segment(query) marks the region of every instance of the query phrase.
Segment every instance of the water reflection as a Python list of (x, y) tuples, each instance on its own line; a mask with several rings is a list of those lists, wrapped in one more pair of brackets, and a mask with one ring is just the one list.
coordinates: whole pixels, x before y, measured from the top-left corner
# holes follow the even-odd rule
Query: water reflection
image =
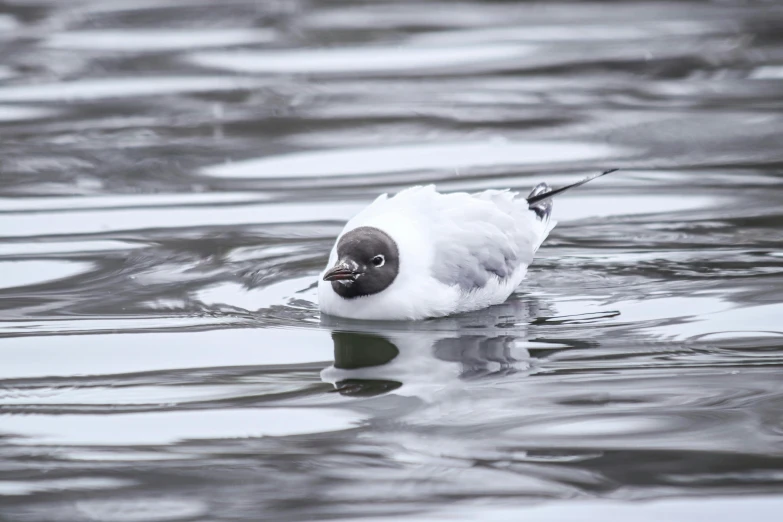
[(435, 332), (403, 332), (380, 335), (365, 333), (334, 331), (332, 335), (334, 346), (334, 364), (321, 373), (322, 380), (332, 383), (340, 394), (351, 396), (367, 396), (391, 393), (407, 396), (413, 396), (429, 401), (433, 400), (433, 395), (445, 391), (450, 387), (459, 385), (459, 380), (489, 376), (500, 376), (527, 370), (529, 366), (529, 356), (522, 342), (511, 336), (488, 337), (483, 335), (468, 335), (457, 337)]
[(419, 322), (360, 322), (328, 317), (322, 317), (322, 323), (330, 328), (334, 347), (334, 364), (321, 372), (321, 379), (332, 384), (341, 395), (365, 397), (390, 393), (432, 402), (437, 395), (460, 388), (462, 381), (486, 377), (496, 377), (528, 371), (532, 365), (528, 348), (535, 347), (540, 350), (556, 349), (569, 346), (561, 340), (556, 342), (531, 342), (527, 340), (527, 325), (543, 319), (542, 314), (552, 313), (550, 309), (532, 295), (522, 300), (515, 300), (483, 310), (462, 315)]
[[(333, 383), (337, 391), (343, 396), (371, 396), (378, 395), (399, 389), (403, 385), (401, 381), (382, 378), (376, 368), (391, 363), (400, 353), (396, 345), (384, 337), (370, 334), (339, 332), (332, 332), (332, 338), (334, 345), (334, 366), (324, 370), (320, 375), (325, 382)], [(370, 371), (363, 371), (368, 367)]]

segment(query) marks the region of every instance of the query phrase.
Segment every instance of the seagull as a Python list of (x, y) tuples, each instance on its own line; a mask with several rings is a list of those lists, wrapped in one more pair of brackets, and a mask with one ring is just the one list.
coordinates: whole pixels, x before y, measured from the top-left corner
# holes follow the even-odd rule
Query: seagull
[(326, 269), (321, 273), (318, 283), (319, 308), (322, 314), (358, 320), (421, 320), (478, 310), (504, 302), (523, 280), (536, 252), (557, 223), (551, 219), (554, 196), (618, 169), (610, 169), (554, 191), (545, 183), (538, 184), (526, 199), (509, 190), (488, 190), (476, 193), (438, 193), (433, 185), (416, 186), (405, 189), (390, 197), (384, 193), (347, 222), (332, 248)]

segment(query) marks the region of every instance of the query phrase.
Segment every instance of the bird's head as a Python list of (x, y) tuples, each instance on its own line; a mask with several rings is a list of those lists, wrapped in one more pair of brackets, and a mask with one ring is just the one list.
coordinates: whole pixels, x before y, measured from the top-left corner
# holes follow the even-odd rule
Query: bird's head
[(337, 263), (323, 274), (323, 281), (330, 281), (334, 292), (344, 298), (354, 298), (378, 293), (389, 287), (397, 277), (399, 270), (399, 251), (396, 243), (388, 234), (375, 227), (359, 227), (344, 234), (337, 243)]

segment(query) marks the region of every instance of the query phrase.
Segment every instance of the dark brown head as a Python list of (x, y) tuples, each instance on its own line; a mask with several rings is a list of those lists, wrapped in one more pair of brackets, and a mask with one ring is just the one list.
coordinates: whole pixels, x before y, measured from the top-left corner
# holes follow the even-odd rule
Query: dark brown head
[(399, 252), (396, 243), (388, 234), (374, 227), (359, 227), (343, 235), (337, 243), (337, 263), (323, 275), (323, 280), (331, 282), (333, 290), (343, 298), (352, 298), (379, 293), (389, 287), (398, 275), (399, 267)]

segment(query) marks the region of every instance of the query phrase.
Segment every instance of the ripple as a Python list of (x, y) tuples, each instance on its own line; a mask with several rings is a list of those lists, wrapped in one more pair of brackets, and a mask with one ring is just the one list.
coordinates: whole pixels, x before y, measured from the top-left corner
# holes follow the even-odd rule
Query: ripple
[(775, 332), (780, 329), (780, 317), (783, 317), (783, 303), (740, 307), (726, 305), (719, 310), (691, 309), (694, 316), (690, 321), (674, 326), (660, 326), (653, 329), (662, 334), (674, 335), (679, 339), (683, 339), (717, 333), (725, 336), (732, 332), (738, 337), (742, 337), (747, 331), (764, 331)]
[(753, 343), (777, 345), (783, 341), (783, 332), (779, 331), (751, 331), (736, 330), (734, 331), (716, 331), (694, 337), (693, 340), (697, 340), (712, 343), (716, 342), (723, 346), (736, 344)]
[(538, 423), (535, 428), (536, 433), (544, 436), (565, 437), (583, 436), (589, 438), (621, 437), (626, 434), (638, 436), (647, 432), (655, 433), (669, 430), (675, 427), (665, 419), (637, 417), (620, 417), (596, 416), (595, 418), (585, 419), (576, 419), (551, 423)]
[(578, 32), (561, 25), (525, 25), (432, 32), (413, 37), (415, 42), (433, 45), (498, 43), (519, 42), (533, 43), (554, 42), (572, 42), (576, 43), (595, 42), (611, 42), (637, 40), (645, 40), (670, 37), (704, 35), (721, 31), (718, 26), (692, 21), (641, 21), (633, 26), (619, 27), (614, 24), (581, 24)]
[(759, 67), (751, 71), (749, 78), (759, 80), (776, 80), (783, 79), (783, 66), (771, 65)]
[(562, 316), (538, 318), (532, 323), (539, 325), (572, 325), (583, 324), (602, 323), (607, 319), (611, 319), (621, 315), (619, 311), (607, 311), (605, 312), (597, 312), (581, 314), (570, 316)]
[[(193, 8), (204, 7), (214, 7), (214, 0), (117, 0), (110, 2), (98, 2), (85, 4), (79, 8), (85, 12), (100, 14), (108, 13), (113, 14), (120, 14), (148, 11), (156, 11), (177, 8), (179, 13), (186, 14)], [(247, 0), (227, 0), (222, 4), (230, 6), (242, 5)], [(207, 23), (212, 22), (208, 14), (204, 21)], [(18, 2), (32, 1), (30, 0), (14, 0)], [(211, 13), (214, 11), (207, 10), (206, 13)]]
[(239, 409), (207, 410), (105, 415), (43, 415), (39, 414), (19, 415), (0, 414), (0, 429), (7, 438), (6, 444), (20, 443), (31, 444), (89, 446), (161, 445), (178, 443), (185, 440), (263, 437), (278, 437), (343, 430), (352, 428), (361, 418), (358, 414), (345, 410), (322, 408), (268, 408), (264, 409)]
[[(536, 505), (502, 506), (461, 506), (457, 509), (453, 508), (439, 508), (433, 513), (416, 517), (416, 522), (438, 522), (442, 520), (463, 521), (479, 519), (488, 522), (501, 522), (512, 520), (523, 519), (527, 522), (550, 522), (554, 521), (589, 522), (596, 520), (625, 520), (637, 522), (657, 522), (661, 520), (695, 520), (699, 519), (721, 521), (742, 520), (752, 513), (755, 520), (759, 522), (776, 522), (783, 507), (783, 500), (776, 496), (764, 496), (757, 495), (732, 498), (673, 498), (643, 502), (630, 502), (618, 500), (576, 501), (565, 503), (548, 503)], [(399, 519), (391, 517), (374, 519), (379, 522), (389, 522)]]
[(92, 263), (61, 261), (39, 260), (23, 261), (0, 261), (0, 273), (2, 277), (0, 284), (0, 289), (11, 289), (40, 284), (63, 279), (87, 272), (93, 267)]
[(571, 414), (555, 414), (545, 419), (533, 419), (521, 426), (511, 428), (507, 434), (510, 440), (524, 439), (529, 447), (598, 449), (610, 446), (615, 449), (625, 448), (642, 449), (690, 449), (694, 451), (717, 451), (730, 452), (745, 451), (750, 443), (760, 455), (772, 450), (775, 444), (758, 433), (755, 425), (748, 423), (749, 415), (742, 411), (720, 410), (679, 411), (676, 407), (658, 412), (635, 411), (606, 413), (595, 411), (585, 414), (583, 407)]
[(0, 212), (38, 212), (56, 210), (96, 210), (118, 208), (162, 207), (200, 205), (220, 205), (234, 203), (247, 203), (267, 201), (269, 196), (257, 193), (238, 193), (214, 192), (212, 193), (155, 194), (89, 196), (79, 197), (35, 197), (13, 198), (0, 198)]
[(504, 63), (514, 60), (510, 65), (516, 65), (516, 59), (534, 54), (536, 47), (519, 45), (487, 45), (478, 47), (451, 46), (447, 47), (412, 46), (339, 48), (306, 50), (211, 52), (194, 53), (186, 57), (187, 61), (200, 66), (246, 73), (304, 73), (349, 74), (365, 73), (386, 74), (426, 70), (429, 74), (434, 69), (452, 68), (465, 65), (479, 66), (486, 69), (499, 68)]
[(141, 243), (132, 243), (108, 240), (102, 241), (81, 241), (59, 242), (21, 243), (8, 243), (0, 244), (0, 256), (42, 255), (49, 254), (81, 253), (94, 252), (105, 252), (124, 251), (146, 247), (148, 245)]
[[(44, 107), (0, 105), (0, 122), (8, 123), (13, 122), (25, 121), (42, 119), (51, 117), (60, 113), (57, 109), (48, 108)], [(2, 69), (0, 69), (0, 78), (2, 78)]]
[(204, 515), (208, 512), (207, 504), (199, 499), (170, 497), (164, 498), (152, 496), (130, 499), (117, 498), (113, 499), (89, 500), (81, 500), (74, 503), (75, 510), (82, 516), (86, 516), (88, 520), (99, 522), (172, 522), (180, 520), (191, 520)]
[[(341, 6), (331, 5), (315, 11), (303, 13), (302, 23), (309, 28), (322, 30), (349, 29), (354, 30), (358, 28), (371, 29), (423, 27), (429, 29), (436, 27), (471, 27), (477, 25), (504, 23), (508, 21), (510, 16), (519, 17), (519, 8), (512, 10), (506, 5), (483, 3), (479, 5), (463, 3), (457, 8), (451, 3), (437, 2), (417, 3), (415, 11), (403, 4), (376, 3)], [(450, 12), (448, 17), (442, 16), (445, 11)]]
[(40, 101), (44, 102), (63, 101), (85, 101), (112, 98), (155, 96), (204, 92), (220, 92), (242, 90), (258, 87), (263, 84), (258, 80), (244, 78), (219, 76), (146, 76), (142, 77), (103, 79), (88, 79), (56, 83), (4, 86), (0, 86), (0, 101), (9, 102), (21, 102)]
[(194, 298), (206, 305), (228, 305), (246, 310), (255, 311), (265, 308), (287, 305), (293, 299), (303, 299), (307, 297), (314, 301), (317, 299), (315, 288), (310, 289), (306, 294), (302, 291), (312, 287), (316, 279), (315, 274), (308, 276), (285, 280), (273, 283), (260, 289), (248, 289), (241, 284), (230, 282), (213, 285), (198, 291)]
[[(154, 230), (260, 224), (299, 223), (330, 220), (344, 222), (365, 205), (341, 202), (325, 202), (306, 204), (243, 204), (200, 208), (196, 206), (186, 207), (168, 206), (154, 209), (100, 209), (79, 211), (0, 214), (0, 238), (112, 233), (121, 231)], [(85, 201), (84, 203), (98, 205), (102, 203)]]
[[(40, 406), (66, 406), (71, 412), (75, 408), (103, 406), (115, 411), (121, 406), (147, 407), (158, 408), (162, 405), (168, 407), (208, 401), (223, 401), (228, 399), (262, 395), (268, 393), (280, 392), (280, 386), (271, 386), (266, 383), (249, 383), (235, 386), (223, 384), (208, 386), (195, 385), (186, 387), (130, 385), (110, 387), (94, 385), (84, 386), (78, 382), (72, 385), (44, 386), (45, 385), (5, 386), (0, 392), (0, 406), (30, 407), (21, 411), (35, 412)], [(21, 409), (15, 408), (17, 412)]]
[(4, 36), (3, 32), (10, 32), (18, 28), (20, 24), (19, 24), (18, 20), (9, 14), (0, 13), (0, 39)]
[(46, 39), (41, 45), (54, 48), (92, 51), (151, 52), (191, 49), (202, 47), (219, 47), (241, 45), (272, 41), (276, 35), (273, 31), (262, 29), (212, 29), (208, 28), (194, 29), (168, 29), (162, 30), (121, 28), (123, 29), (103, 30), (73, 31), (56, 34)]
[(675, 198), (669, 196), (647, 195), (632, 195), (622, 198), (606, 196), (586, 196), (581, 193), (563, 195), (557, 200), (553, 214), (558, 221), (566, 221), (600, 217), (641, 215), (646, 214), (668, 214), (694, 210), (702, 208), (718, 208), (721, 204), (721, 199), (704, 196), (688, 195)]
[(18, 321), (0, 321), (1, 332), (5, 337), (16, 336), (39, 336), (68, 333), (86, 333), (136, 331), (172, 330), (211, 326), (210, 327), (238, 325), (242, 325), (247, 319), (237, 317), (225, 316), (202, 316), (184, 317), (180, 316), (168, 317), (161, 317), (159, 315), (136, 318), (114, 317), (106, 319), (91, 317), (91, 318), (67, 320), (61, 319), (53, 320), (42, 319)]
[(135, 481), (106, 477), (92, 477), (85, 476), (81, 477), (73, 477), (65, 479), (33, 480), (18, 481), (0, 480), (0, 496), (12, 496), (29, 495), (44, 492), (59, 492), (73, 490), (106, 490), (123, 488), (135, 485)]
[(482, 142), (467, 142), (399, 145), (395, 146), (323, 150), (295, 153), (212, 166), (203, 169), (202, 173), (208, 176), (232, 178), (266, 178), (311, 177), (349, 175), (371, 175), (432, 169), (444, 169), (530, 165), (582, 161), (616, 157), (618, 149), (597, 143), (480, 141)]
[[(43, 343), (33, 336), (29, 337), (5, 338), (0, 345), (0, 357), (5, 362), (0, 367), (0, 378), (13, 379), (38, 377), (121, 374), (190, 368), (214, 368), (236, 366), (299, 364), (332, 360), (332, 350), (328, 333), (320, 330), (254, 329), (246, 328), (195, 332), (138, 333), (51, 336)], [(116, 330), (127, 325), (117, 320), (107, 322), (107, 327), (113, 324)], [(84, 330), (95, 331), (93, 325), (85, 325)], [(190, 323), (203, 325), (203, 320)], [(106, 349), (107, 343), (111, 345), (111, 350)]]

